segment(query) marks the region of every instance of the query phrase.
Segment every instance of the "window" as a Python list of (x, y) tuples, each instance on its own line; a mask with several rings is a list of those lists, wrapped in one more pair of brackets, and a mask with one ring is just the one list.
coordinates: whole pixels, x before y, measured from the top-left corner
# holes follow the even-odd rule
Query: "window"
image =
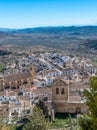
[(19, 88), (19, 86), (16, 87)]
[(61, 94), (64, 94), (64, 88), (61, 89)]
[(34, 85), (34, 82), (31, 82), (32, 85)]
[(5, 110), (8, 111), (8, 108)]
[(59, 88), (56, 88), (56, 94), (59, 94)]
[(23, 84), (27, 84), (29, 82), (25, 81), (24, 80)]

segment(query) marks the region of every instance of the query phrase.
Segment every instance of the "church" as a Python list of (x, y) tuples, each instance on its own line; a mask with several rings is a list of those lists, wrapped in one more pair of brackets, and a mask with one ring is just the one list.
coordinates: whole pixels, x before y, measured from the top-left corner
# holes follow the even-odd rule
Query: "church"
[(86, 113), (88, 112), (88, 108), (85, 103), (85, 98), (84, 100), (83, 93), (84, 89), (89, 89), (89, 85), (88, 84), (74, 83), (73, 83), (68, 80), (61, 79), (58, 79), (54, 80), (54, 81), (52, 85), (52, 103), (53, 103), (55, 107), (54, 111), (56, 112), (54, 113), (77, 113), (75, 114), (80, 113)]

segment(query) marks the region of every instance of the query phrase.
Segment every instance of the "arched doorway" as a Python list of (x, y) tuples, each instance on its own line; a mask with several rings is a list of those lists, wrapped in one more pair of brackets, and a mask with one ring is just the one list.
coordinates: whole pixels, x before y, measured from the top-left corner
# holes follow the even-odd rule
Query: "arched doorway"
[(81, 108), (80, 107), (76, 107), (75, 112), (78, 113), (76, 114), (81, 113)]

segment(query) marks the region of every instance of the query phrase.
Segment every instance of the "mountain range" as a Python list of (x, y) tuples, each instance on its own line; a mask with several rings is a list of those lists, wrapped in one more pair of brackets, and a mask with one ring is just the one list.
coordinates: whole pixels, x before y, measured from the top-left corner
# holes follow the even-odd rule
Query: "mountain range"
[(88, 46), (88, 50), (95, 49), (93, 50), (97, 50), (97, 26), (71, 26), (67, 27), (61, 26), (57, 26), (59, 27), (44, 27), (30, 28), (20, 29), (16, 29), (0, 28), (0, 44), (11, 44), (21, 46), (27, 46), (40, 45), (52, 48), (57, 48), (64, 51), (72, 51), (81, 52), (79, 51), (87, 52), (87, 48)]

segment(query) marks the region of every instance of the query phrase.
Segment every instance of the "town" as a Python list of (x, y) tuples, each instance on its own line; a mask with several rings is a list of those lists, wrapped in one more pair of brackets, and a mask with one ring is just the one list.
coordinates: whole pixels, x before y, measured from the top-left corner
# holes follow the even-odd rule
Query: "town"
[(97, 130), (97, 0), (30, 0), (0, 0), (0, 130)]
[[(88, 108), (85, 103), (85, 100), (82, 93), (85, 89), (89, 90), (89, 78), (96, 75), (97, 67), (93, 65), (90, 59), (88, 58), (82, 57), (78, 57), (74, 55), (66, 55), (63, 53), (48, 53), (50, 52), (42, 53), (34, 53), (30, 51), (27, 51), (24, 55), (24, 52), (17, 52), (19, 53), (18, 58), (14, 59), (14, 55), (11, 54), (11, 59), (13, 59), (12, 62), (7, 62), (6, 67), (3, 71), (0, 72), (0, 115), (4, 116), (8, 121), (11, 121), (17, 117), (19, 118), (29, 114), (33, 111), (34, 105), (40, 101), (42, 101), (46, 107), (47, 111), (47, 113), (53, 121), (54, 119), (55, 113), (86, 113), (88, 112)], [(10, 57), (10, 54), (6, 56)], [(2, 60), (6, 60), (3, 57)]]

